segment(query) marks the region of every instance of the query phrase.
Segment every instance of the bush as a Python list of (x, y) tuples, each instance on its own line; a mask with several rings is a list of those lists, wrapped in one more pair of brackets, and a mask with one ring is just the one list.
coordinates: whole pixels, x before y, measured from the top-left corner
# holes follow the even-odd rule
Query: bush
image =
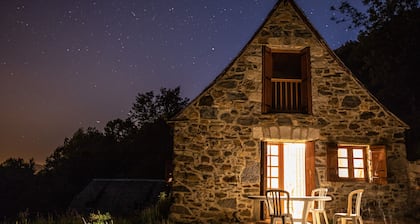
[(136, 223), (151, 224), (168, 224), (173, 223), (169, 221), (169, 210), (172, 200), (170, 196), (164, 192), (161, 192), (158, 202), (154, 205), (141, 211), (139, 215), (138, 219)]

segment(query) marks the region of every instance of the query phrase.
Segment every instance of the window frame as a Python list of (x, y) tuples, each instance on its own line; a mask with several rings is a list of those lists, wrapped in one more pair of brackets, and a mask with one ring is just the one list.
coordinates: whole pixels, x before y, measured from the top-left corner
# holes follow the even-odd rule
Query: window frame
[(312, 103), (311, 80), (310, 50), (309, 46), (299, 50), (273, 49), (267, 46), (263, 46), (263, 53), (262, 62), (263, 66), (262, 73), (262, 113), (292, 113), (287, 111), (278, 111), (273, 108), (273, 92), (272, 88), (273, 70), (273, 54), (295, 54), (300, 55), (301, 76), (299, 80), (301, 80), (302, 84), (300, 92), (301, 97), (301, 101), (299, 105), (301, 109), (297, 112), (291, 112), (293, 113), (312, 114)]
[[(283, 150), (283, 144), (266, 144), (266, 146), (264, 150), (265, 152), (265, 156), (264, 161), (265, 173), (264, 178), (265, 180), (266, 190), (277, 189), (281, 189), (284, 187), (282, 182), (279, 181), (284, 178), (284, 168), (282, 165), (284, 162), (283, 157), (284, 159)], [(269, 153), (269, 147), (276, 145), (278, 150), (277, 154), (273, 154)], [(275, 177), (278, 181), (278, 185), (277, 188), (272, 186), (271, 185), (269, 179), (275, 179)], [(270, 164), (270, 160), (272, 161), (273, 157), (277, 157), (277, 166)], [(277, 169), (277, 176), (272, 176), (271, 172), (268, 171), (272, 169)]]
[[(387, 166), (386, 147), (382, 145), (351, 145), (349, 144), (337, 145), (337, 143), (327, 143), (327, 180), (335, 182), (364, 182), (371, 183), (382, 184), (382, 185), (387, 183)], [(364, 148), (363, 156), (364, 172), (364, 178), (355, 178), (350, 175), (347, 177), (339, 177), (338, 170), (338, 148)], [(354, 169), (350, 170), (349, 168), (349, 174), (354, 172)], [(349, 167), (351, 166), (349, 161)]]
[[(367, 167), (367, 146), (357, 146), (343, 145), (339, 145), (337, 150), (344, 149), (346, 149), (347, 153), (347, 157), (341, 157), (340, 158), (338, 154), (337, 157), (338, 161), (341, 159), (346, 159), (347, 161), (347, 166), (345, 167), (340, 167), (339, 162), (338, 162), (337, 167), (339, 171), (340, 169), (341, 168), (347, 168), (348, 172), (348, 177), (341, 177), (338, 170), (338, 179), (348, 181), (346, 180), (353, 181), (366, 181), (368, 176)], [(363, 166), (362, 168), (364, 173), (362, 178), (359, 178), (355, 177), (354, 173), (356, 169), (361, 169), (359, 168), (355, 168), (354, 163), (354, 150), (356, 149), (361, 149), (362, 151)], [(356, 158), (359, 159), (361, 158)]]
[[(305, 167), (306, 171), (305, 173), (306, 195), (310, 195), (312, 190), (316, 188), (315, 179), (315, 141), (306, 141), (305, 144)], [(279, 153), (279, 162), (283, 165), (283, 146), (285, 142), (262, 141), (260, 147), (261, 145), (261, 153), (260, 176), (260, 194), (265, 196), (265, 192), (269, 189), (267, 182), (268, 173), (267, 172), (267, 151), (268, 145), (278, 145)], [(284, 167), (279, 166), (279, 178), (284, 179)], [(279, 185), (280, 189), (283, 188), (282, 181)]]

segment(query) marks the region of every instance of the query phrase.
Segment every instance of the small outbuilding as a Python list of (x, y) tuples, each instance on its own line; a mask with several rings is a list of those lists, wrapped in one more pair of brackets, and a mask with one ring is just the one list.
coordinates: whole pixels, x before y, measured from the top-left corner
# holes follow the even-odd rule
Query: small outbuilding
[(99, 211), (104, 213), (109, 212), (113, 215), (132, 215), (136, 212), (153, 205), (159, 200), (160, 193), (166, 191), (166, 183), (164, 180), (146, 179), (94, 179), (71, 201), (69, 208), (77, 211), (83, 214), (95, 213)]

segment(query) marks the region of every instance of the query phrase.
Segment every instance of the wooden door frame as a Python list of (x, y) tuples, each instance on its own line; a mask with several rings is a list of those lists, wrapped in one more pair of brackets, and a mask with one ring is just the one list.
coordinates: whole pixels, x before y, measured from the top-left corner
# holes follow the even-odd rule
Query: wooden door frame
[[(305, 181), (306, 195), (310, 195), (312, 190), (315, 188), (315, 145), (313, 141), (305, 142)], [(287, 142), (271, 142), (262, 141), (261, 144), (261, 152), (260, 183), (260, 195), (265, 195), (267, 188), (267, 163), (266, 159), (267, 155), (267, 148), (268, 144), (279, 145), (279, 157), (281, 157), (281, 164), (285, 163), (283, 162), (284, 155), (283, 144)], [(284, 168), (279, 173), (279, 177), (282, 181), (279, 183), (279, 187), (283, 189), (284, 172)]]

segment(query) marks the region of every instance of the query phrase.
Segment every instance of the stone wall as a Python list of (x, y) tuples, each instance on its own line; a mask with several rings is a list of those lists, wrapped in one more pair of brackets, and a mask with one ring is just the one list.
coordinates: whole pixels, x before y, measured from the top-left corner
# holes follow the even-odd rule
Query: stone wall
[(409, 164), (409, 174), (410, 184), (410, 188), (414, 190), (420, 191), (420, 160), (416, 160), (418, 161), (410, 161)]
[[(404, 140), (404, 124), (375, 100), (331, 52), (315, 31), (308, 27), (292, 5), (280, 3), (275, 11), (240, 54), (217, 79), (195, 99), (174, 121), (174, 176), (173, 189), (174, 203), (171, 209), (171, 218), (177, 222), (190, 223), (220, 223), (238, 220), (247, 221), (255, 218), (254, 203), (246, 196), (260, 194), (261, 141), (315, 141), (316, 187), (328, 187), (333, 200), (327, 203), (328, 214), (331, 218), (334, 212), (340, 211), (346, 207), (347, 193), (357, 188), (365, 189), (363, 201), (363, 215), (367, 217), (393, 216), (402, 215), (400, 207), (407, 207), (408, 179)], [(280, 49), (301, 49), (310, 46), (312, 85), (312, 114), (261, 114), (262, 84), (262, 46)], [(372, 145), (382, 144), (387, 146), (388, 169), (388, 185), (379, 185), (361, 182), (330, 182), (326, 180), (326, 144), (331, 141), (339, 143)]]
[(410, 208), (411, 208), (409, 212), (410, 216), (411, 216), (417, 220), (420, 220), (420, 213), (417, 211), (420, 211), (420, 160), (416, 160), (418, 161), (411, 161), (409, 164), (409, 170), (410, 190), (409, 200)]

